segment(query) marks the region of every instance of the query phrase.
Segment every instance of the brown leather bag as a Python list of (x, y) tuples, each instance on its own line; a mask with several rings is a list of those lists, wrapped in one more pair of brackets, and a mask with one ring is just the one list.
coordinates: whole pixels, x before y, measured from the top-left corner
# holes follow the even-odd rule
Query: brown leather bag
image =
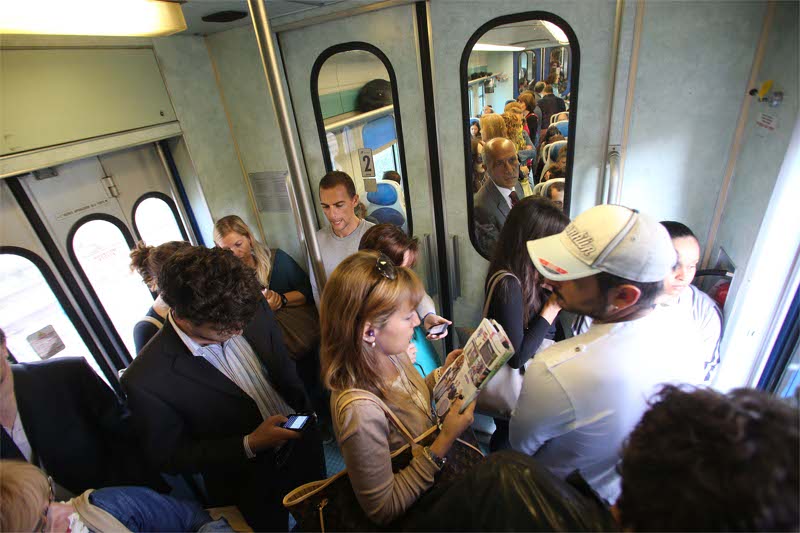
[(301, 360), (317, 349), (320, 342), (321, 335), (319, 315), (314, 303), (306, 303), (300, 306), (279, 308), (275, 313), (276, 318), (283, 334), (283, 340), (293, 360)]
[[(368, 518), (361, 507), (352, 488), (346, 469), (329, 478), (309, 483), (296, 488), (285, 496), (283, 503), (297, 521), (300, 531), (373, 531), (393, 529), (391, 524), (383, 529)], [(434, 426), (415, 438), (400, 420), (380, 398), (370, 392), (359, 389), (349, 389), (340, 395), (335, 406), (336, 415), (342, 411), (346, 405), (356, 400), (366, 400), (371, 401), (381, 407), (388, 419), (406, 439), (408, 443), (391, 454), (392, 470), (397, 472), (408, 465), (412, 458), (412, 446), (426, 446), (432, 444), (439, 432), (438, 426)], [(451, 448), (445, 465), (436, 477), (436, 484), (451, 482), (483, 460), (484, 456), (480, 449), (464, 440), (458, 439)], [(409, 512), (414, 512), (412, 506)]]

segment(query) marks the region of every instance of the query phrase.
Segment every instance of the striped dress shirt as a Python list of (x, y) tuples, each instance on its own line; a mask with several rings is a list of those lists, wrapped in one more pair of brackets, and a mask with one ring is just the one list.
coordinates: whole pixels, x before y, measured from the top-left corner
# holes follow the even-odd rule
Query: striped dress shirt
[(285, 415), (293, 412), (291, 408), (269, 381), (266, 368), (262, 364), (246, 339), (242, 335), (236, 336), (221, 344), (200, 345), (192, 339), (176, 325), (170, 312), (169, 319), (181, 339), (194, 356), (203, 357), (219, 371), (234, 383), (255, 402), (263, 419), (279, 414)]

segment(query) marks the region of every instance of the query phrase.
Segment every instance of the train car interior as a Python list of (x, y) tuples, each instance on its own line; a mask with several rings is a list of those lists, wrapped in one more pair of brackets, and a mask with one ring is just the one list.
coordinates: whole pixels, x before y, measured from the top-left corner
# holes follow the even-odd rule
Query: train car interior
[[(0, 322), (13, 363), (80, 357), (121, 397), (121, 377), (137, 356), (132, 330), (156, 298), (131, 267), (129, 253), (139, 240), (154, 246), (174, 240), (213, 248), (215, 221), (237, 214), (268, 248), (283, 250), (324, 288), (325, 276), (315, 233), (329, 224), (319, 200), (319, 182), (329, 171), (345, 171), (355, 181), (361, 219), (395, 225), (420, 242), (415, 269), (440, 314), (454, 323), (449, 336), (430, 342), (430, 354), (420, 361), (423, 374), (438, 366), (482, 319), (489, 258), (476, 208), (476, 194), (487, 178), (482, 156), (492, 118), (542, 83), (563, 106), (538, 118), (536, 130), (517, 120), (522, 187), (526, 194), (555, 199), (571, 219), (597, 204), (622, 204), (661, 220), (681, 221), (693, 230), (702, 248), (695, 284), (720, 305), (724, 325), (714, 389), (759, 388), (796, 405), (800, 398), (800, 124), (800, 3), (770, 0), (715, 1), (611, 0), (546, 2), (542, 0), (198, 0), (149, 2), (179, 5), (177, 26), (155, 30), (125, 29), (121, 10), (93, 29), (87, 10), (109, 16), (98, 2), (65, 1), (25, 14), (31, 3), (8, 0), (0, 10), (0, 102)], [(345, 466), (334, 442), (326, 444), (329, 476)], [(491, 433), (492, 419), (476, 416), (475, 429)], [(10, 27), (17, 19), (37, 22), (27, 30)], [(560, 319), (566, 336), (572, 336), (565, 315)]]

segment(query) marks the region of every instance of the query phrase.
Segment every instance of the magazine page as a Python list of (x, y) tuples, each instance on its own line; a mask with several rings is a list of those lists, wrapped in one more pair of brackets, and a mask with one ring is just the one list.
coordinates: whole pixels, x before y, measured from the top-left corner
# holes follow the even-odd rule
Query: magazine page
[(493, 320), (483, 319), (479, 326), (467, 342), (461, 355), (446, 369), (435, 386), (433, 393), (437, 414), (441, 418), (447, 413), (452, 402), (460, 395), (464, 397), (463, 410), (476, 398), (479, 391), (497, 371), (514, 353), (511, 343), (501, 326)]

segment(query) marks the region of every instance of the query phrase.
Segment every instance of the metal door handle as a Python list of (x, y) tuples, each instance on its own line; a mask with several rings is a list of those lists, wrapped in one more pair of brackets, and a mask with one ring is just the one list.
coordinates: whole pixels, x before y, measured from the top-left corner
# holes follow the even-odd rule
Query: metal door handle
[(452, 297), (454, 301), (461, 297), (461, 284), (460, 263), (459, 244), (458, 235), (455, 234), (451, 235), (452, 247), (453, 269), (451, 281), (452, 291)]
[(432, 251), (431, 234), (424, 234), (422, 239), (425, 257), (426, 259), (426, 289), (431, 297), (435, 296), (438, 292), (438, 284), (435, 277), (435, 268), (436, 266), (433, 259)]

